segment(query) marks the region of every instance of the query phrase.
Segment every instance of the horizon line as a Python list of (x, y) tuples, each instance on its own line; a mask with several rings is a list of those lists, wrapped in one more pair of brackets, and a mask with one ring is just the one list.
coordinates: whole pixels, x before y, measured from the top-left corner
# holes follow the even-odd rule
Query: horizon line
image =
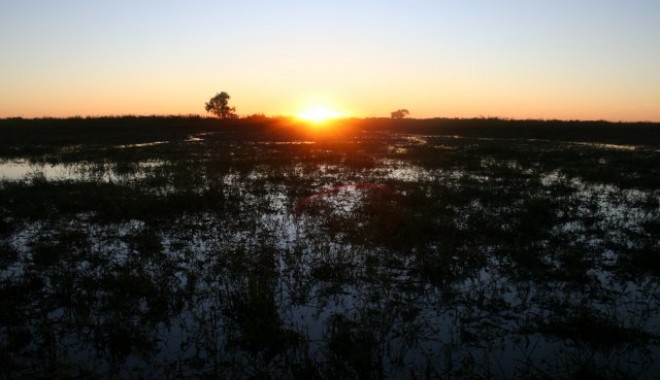
[[(623, 123), (641, 123), (660, 124), (660, 120), (619, 120), (576, 118), (571, 119), (551, 118), (533, 118), (535, 117), (522, 118), (495, 116), (480, 116), (460, 117), (437, 116), (427, 117), (407, 117), (396, 121), (407, 120), (416, 120), (420, 121), (437, 120), (489, 120), (512, 121), (564, 122), (588, 122)], [(37, 116), (33, 117), (19, 116), (14, 116), (0, 117), (0, 120), (77, 120), (84, 119), (88, 120), (99, 119), (143, 118), (190, 118), (223, 120), (211, 115), (189, 113), (191, 114), (118, 114), (96, 115), (46, 116)], [(247, 115), (239, 116), (238, 120), (247, 120), (251, 118), (280, 119), (284, 118), (291, 119), (296, 119), (296, 115), (266, 115), (262, 113), (255, 113)], [(347, 116), (334, 118), (330, 120), (359, 120), (380, 119), (395, 120), (390, 117), (384, 116)]]

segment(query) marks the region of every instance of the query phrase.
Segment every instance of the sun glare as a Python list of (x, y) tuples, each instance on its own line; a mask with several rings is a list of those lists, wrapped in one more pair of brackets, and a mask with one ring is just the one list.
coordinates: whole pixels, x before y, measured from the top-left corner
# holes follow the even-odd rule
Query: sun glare
[(307, 109), (297, 114), (297, 117), (304, 120), (312, 122), (320, 123), (332, 119), (341, 117), (341, 114), (338, 112), (329, 108), (321, 106), (315, 106)]

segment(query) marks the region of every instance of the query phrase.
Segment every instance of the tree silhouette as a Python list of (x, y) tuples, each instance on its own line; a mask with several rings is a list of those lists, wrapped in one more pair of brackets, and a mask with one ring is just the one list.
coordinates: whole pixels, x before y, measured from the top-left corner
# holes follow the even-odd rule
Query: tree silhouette
[(410, 114), (409, 110), (405, 109), (399, 109), (399, 110), (391, 112), (391, 118), (394, 119), (402, 119), (409, 115)]
[(235, 107), (230, 107), (228, 102), (230, 98), (229, 94), (223, 91), (217, 94), (213, 97), (206, 103), (205, 107), (206, 111), (215, 114), (218, 118), (223, 119), (234, 119), (239, 117), (235, 112)]

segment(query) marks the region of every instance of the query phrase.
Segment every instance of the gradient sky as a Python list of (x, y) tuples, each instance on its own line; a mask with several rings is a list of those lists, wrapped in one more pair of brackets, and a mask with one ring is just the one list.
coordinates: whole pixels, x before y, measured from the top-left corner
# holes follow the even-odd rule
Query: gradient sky
[(204, 114), (204, 103), (218, 91), (228, 91), (239, 114), (264, 113), (268, 115), (293, 114), (312, 104), (326, 104), (352, 116), (386, 116), (397, 108), (409, 108), (412, 117), (486, 117), (634, 120), (660, 121), (660, 0), (343, 0), (328, 1), (95, 0), (0, 0), (0, 117), (14, 117), (177, 114)]

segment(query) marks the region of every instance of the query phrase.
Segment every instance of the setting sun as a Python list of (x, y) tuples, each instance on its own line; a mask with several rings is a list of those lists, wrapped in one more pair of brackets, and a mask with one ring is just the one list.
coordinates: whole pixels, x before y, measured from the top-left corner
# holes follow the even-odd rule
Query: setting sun
[(329, 108), (322, 106), (315, 106), (307, 109), (297, 114), (297, 117), (304, 120), (314, 122), (318, 122), (316, 123), (327, 121), (327, 120), (337, 118), (342, 116), (339, 112)]

